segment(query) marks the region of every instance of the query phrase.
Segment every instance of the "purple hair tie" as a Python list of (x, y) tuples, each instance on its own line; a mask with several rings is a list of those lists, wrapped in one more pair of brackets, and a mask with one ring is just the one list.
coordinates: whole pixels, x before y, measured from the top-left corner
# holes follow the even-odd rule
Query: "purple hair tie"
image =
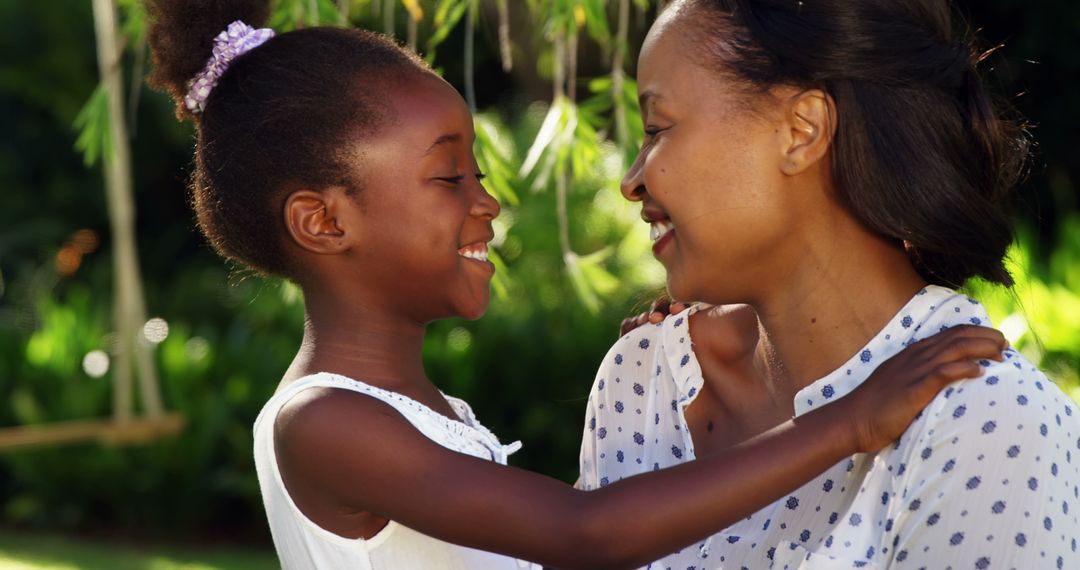
[(189, 91), (184, 99), (186, 107), (195, 114), (204, 111), (207, 98), (233, 60), (237, 57), (261, 45), (274, 36), (274, 30), (267, 28), (255, 29), (238, 20), (233, 22), (222, 32), (215, 37), (211, 56), (205, 67), (190, 83)]

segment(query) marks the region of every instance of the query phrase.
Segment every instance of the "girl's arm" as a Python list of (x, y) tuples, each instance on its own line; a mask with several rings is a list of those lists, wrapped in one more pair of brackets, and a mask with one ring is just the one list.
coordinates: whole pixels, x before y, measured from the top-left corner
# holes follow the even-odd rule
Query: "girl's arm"
[(381, 515), (418, 531), (446, 541), (564, 568), (623, 568), (641, 565), (722, 529), (782, 496), (852, 453), (876, 451), (896, 438), (945, 384), (981, 373), (976, 359), (1000, 359), (1005, 343), (999, 332), (979, 327), (957, 327), (915, 344), (881, 365), (864, 384), (845, 398), (786, 423), (720, 455), (623, 480), (596, 491), (582, 492), (552, 478), (452, 452), (427, 439), (388, 405), (360, 394), (312, 390), (300, 394), (283, 409), (276, 426), (278, 463), (288, 486), (313, 490), (345, 511), (362, 510)]

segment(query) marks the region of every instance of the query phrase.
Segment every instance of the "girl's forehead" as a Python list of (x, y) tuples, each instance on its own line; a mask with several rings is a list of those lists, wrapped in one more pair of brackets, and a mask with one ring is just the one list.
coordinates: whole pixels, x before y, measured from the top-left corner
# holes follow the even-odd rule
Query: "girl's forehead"
[(392, 104), (395, 110), (397, 129), (417, 144), (422, 145), (421, 151), (426, 153), (434, 142), (440, 139), (457, 139), (471, 141), (473, 135), (472, 118), (465, 101), (455, 89), (439, 77), (426, 74), (401, 83), (392, 94), (393, 99)]

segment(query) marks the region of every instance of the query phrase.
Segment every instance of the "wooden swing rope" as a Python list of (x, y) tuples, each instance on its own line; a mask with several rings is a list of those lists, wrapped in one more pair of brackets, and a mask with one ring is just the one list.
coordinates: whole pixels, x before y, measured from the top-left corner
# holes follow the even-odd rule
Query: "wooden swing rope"
[[(115, 7), (112, 0), (93, 0), (99, 69), (108, 101), (111, 147), (102, 153), (108, 210), (113, 241), (114, 271), (114, 318), (117, 335), (113, 373), (113, 418), (105, 420), (65, 422), (0, 429), (0, 450), (81, 442), (95, 439), (113, 443), (137, 443), (176, 433), (182, 428), (184, 420), (181, 415), (164, 413), (154, 364), (148, 343), (141, 341), (140, 335), (146, 314), (135, 240), (131, 160), (128, 132), (126, 128), (123, 97), (120, 38), (117, 32)], [(133, 371), (137, 372), (144, 418), (135, 419), (133, 403)]]

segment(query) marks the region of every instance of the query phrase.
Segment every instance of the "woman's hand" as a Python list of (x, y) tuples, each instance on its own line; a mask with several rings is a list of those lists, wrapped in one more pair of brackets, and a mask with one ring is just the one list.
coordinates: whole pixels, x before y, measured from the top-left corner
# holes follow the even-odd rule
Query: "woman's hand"
[(963, 379), (979, 377), (983, 372), (979, 361), (990, 360), (1003, 361), (1003, 352), (1009, 345), (999, 330), (962, 324), (912, 344), (879, 366), (861, 386), (832, 405), (849, 407), (844, 411), (849, 420), (850, 435), (855, 438), (855, 447), (861, 452), (875, 452), (899, 438), (918, 414), (927, 406), (946, 385)]

